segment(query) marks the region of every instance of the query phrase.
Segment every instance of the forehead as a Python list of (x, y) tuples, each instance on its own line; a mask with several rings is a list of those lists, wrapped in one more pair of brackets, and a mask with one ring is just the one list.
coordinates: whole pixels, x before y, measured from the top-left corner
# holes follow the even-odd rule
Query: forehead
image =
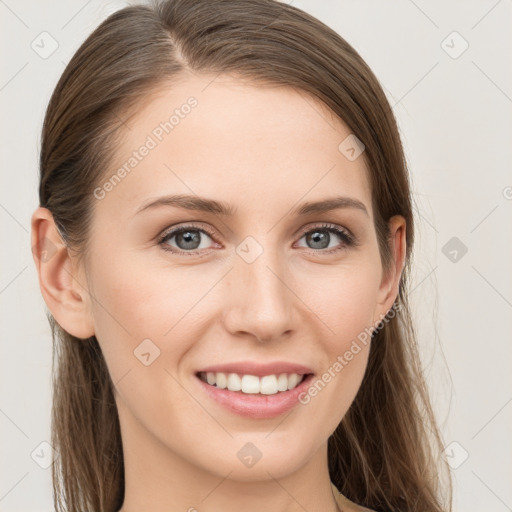
[(348, 127), (323, 103), (302, 91), (289, 87), (261, 85), (227, 75), (207, 75), (187, 74), (176, 83), (164, 85), (142, 100), (139, 107), (127, 122), (114, 153), (114, 162), (102, 183), (115, 174), (123, 174), (108, 194), (108, 201), (117, 201), (119, 207), (134, 208), (143, 200), (166, 193), (185, 193), (218, 198), (228, 203), (254, 205), (261, 203), (291, 206), (302, 198), (306, 201), (329, 195), (343, 195), (355, 197), (365, 203), (371, 216), (370, 188), (364, 158), (348, 159), (341, 150), (351, 133)]

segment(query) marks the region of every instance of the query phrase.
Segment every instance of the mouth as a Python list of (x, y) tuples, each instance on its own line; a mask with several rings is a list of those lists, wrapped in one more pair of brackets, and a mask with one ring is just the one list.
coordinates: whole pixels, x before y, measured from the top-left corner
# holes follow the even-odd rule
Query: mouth
[(253, 395), (257, 394), (270, 396), (293, 390), (303, 382), (310, 374), (286, 373), (272, 374), (261, 376), (246, 374), (219, 372), (197, 372), (196, 375), (201, 381), (213, 387), (243, 394)]
[(300, 396), (307, 390), (314, 378), (314, 373), (289, 373), (273, 374), (258, 376), (247, 374), (216, 372), (196, 372), (195, 379), (205, 396), (228, 412), (251, 419), (269, 419), (283, 414), (300, 404)]

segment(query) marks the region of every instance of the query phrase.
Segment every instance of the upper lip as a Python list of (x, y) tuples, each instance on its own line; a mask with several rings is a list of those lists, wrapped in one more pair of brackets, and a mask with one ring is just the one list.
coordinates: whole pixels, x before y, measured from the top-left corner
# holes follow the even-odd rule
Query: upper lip
[(309, 367), (295, 363), (283, 361), (279, 361), (264, 363), (260, 363), (252, 361), (241, 361), (208, 366), (202, 369), (197, 372), (213, 372), (234, 373), (246, 375), (262, 376), (276, 374), (278, 375), (284, 373), (289, 374), (294, 373), (302, 375), (303, 374), (310, 374), (314, 372)]

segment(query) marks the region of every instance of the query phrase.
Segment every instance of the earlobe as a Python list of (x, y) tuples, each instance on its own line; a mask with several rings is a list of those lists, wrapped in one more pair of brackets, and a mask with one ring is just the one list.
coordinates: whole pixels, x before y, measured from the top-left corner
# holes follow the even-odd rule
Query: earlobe
[(390, 249), (392, 257), (392, 262), (390, 267), (387, 272), (383, 274), (382, 281), (379, 290), (379, 296), (376, 307), (374, 322), (378, 324), (392, 307), (398, 295), (401, 276), (405, 264), (406, 250), (406, 220), (401, 216), (397, 215), (392, 217), (389, 222)]
[(84, 339), (94, 335), (94, 328), (91, 311), (90, 296), (64, 242), (61, 237), (50, 211), (46, 208), (38, 207), (32, 215), (31, 224), (31, 243), (33, 256), (38, 274), (40, 287), (45, 302), (54, 318), (60, 326), (73, 336)]

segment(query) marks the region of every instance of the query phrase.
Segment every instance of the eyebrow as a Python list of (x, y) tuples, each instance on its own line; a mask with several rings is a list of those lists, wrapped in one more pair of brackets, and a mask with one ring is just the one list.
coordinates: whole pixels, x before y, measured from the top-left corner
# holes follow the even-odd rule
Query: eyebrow
[(204, 198), (194, 195), (179, 194), (160, 197), (145, 204), (137, 210), (136, 215), (146, 210), (164, 206), (170, 206), (177, 207), (189, 210), (206, 212), (219, 215), (232, 216), (236, 214), (236, 208), (231, 205), (220, 201)]
[[(237, 213), (237, 208), (227, 203), (194, 195), (179, 194), (164, 196), (153, 200), (141, 206), (136, 212), (136, 214), (152, 209), (164, 206), (169, 206), (181, 208), (194, 211), (200, 211), (225, 216), (233, 216)], [(366, 206), (360, 201), (354, 198), (339, 196), (314, 202), (307, 202), (296, 208), (290, 212), (295, 215), (303, 216), (315, 213), (320, 213), (340, 209), (345, 209), (350, 208), (362, 211), (369, 216)]]

